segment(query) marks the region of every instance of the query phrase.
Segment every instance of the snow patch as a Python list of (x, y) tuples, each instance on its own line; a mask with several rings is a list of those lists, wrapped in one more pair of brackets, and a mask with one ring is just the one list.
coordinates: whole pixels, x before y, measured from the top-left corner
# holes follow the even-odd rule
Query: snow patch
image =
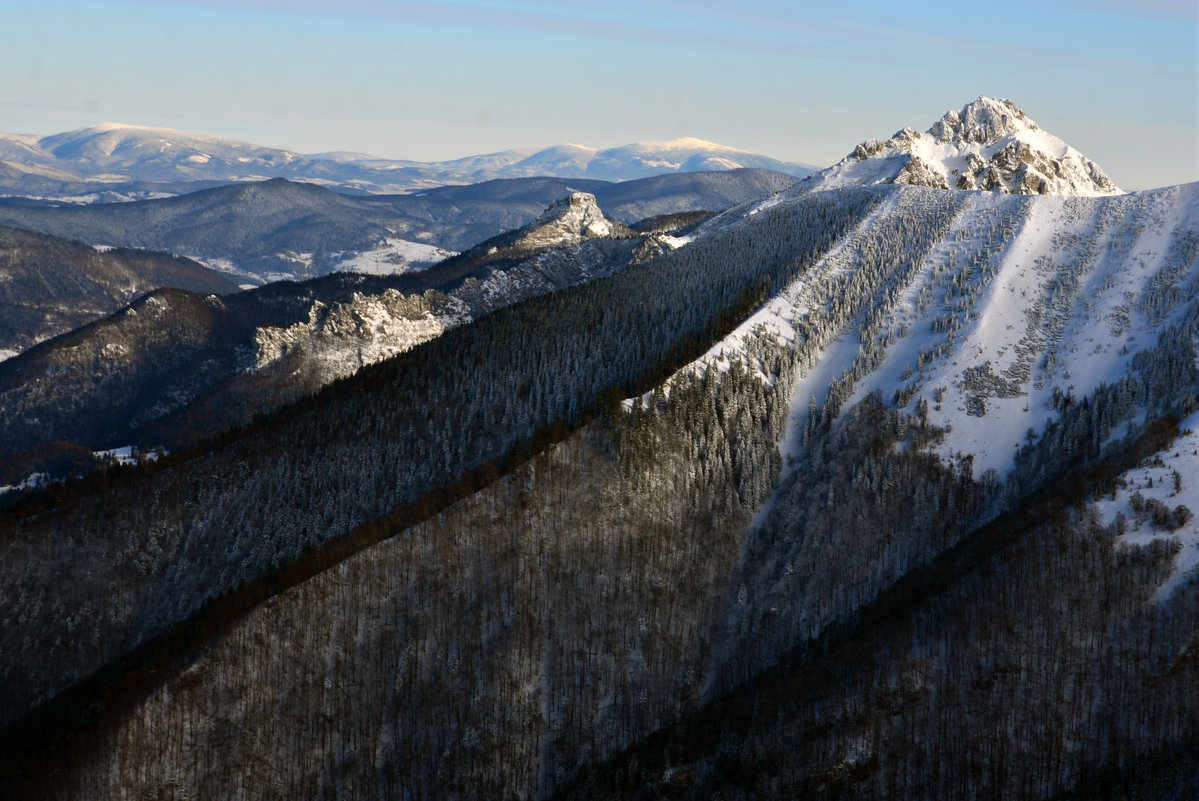
[(280, 251), (275, 253), (276, 257), (283, 260), (292, 262), (300, 265), (307, 270), (311, 270), (315, 254), (313, 253), (301, 253), (290, 251)]
[(206, 257), (193, 254), (187, 254), (187, 258), (195, 261), (212, 270), (236, 277), (244, 283), (239, 285), (243, 288), (261, 286), (264, 282), (260, 276), (244, 270), (231, 260), (217, 257)]
[(144, 450), (135, 445), (129, 445), (110, 449), (94, 451), (93, 455), (99, 460), (127, 466), (133, 466), (145, 462), (157, 461), (160, 456), (164, 451), (157, 449)]
[(39, 487), (49, 483), (50, 479), (49, 475), (45, 473), (33, 473), (19, 484), (13, 485), (6, 485), (0, 486), (0, 495), (12, 492)]
[[(1151, 514), (1145, 514), (1144, 501), (1155, 500), (1172, 512), (1182, 505), (1194, 513), (1199, 512), (1199, 430), (1199, 412), (1180, 423), (1181, 434), (1171, 446), (1140, 466), (1121, 475), (1118, 480), (1120, 487), (1113, 495), (1092, 504), (1106, 526), (1114, 523), (1118, 514), (1123, 514), (1128, 530), (1118, 539), (1123, 547), (1142, 547), (1162, 540), (1175, 543), (1179, 546), (1171, 574), (1156, 591), (1154, 599), (1158, 601), (1168, 600), (1179, 587), (1199, 574), (1199, 518), (1191, 517), (1174, 530), (1154, 524)], [(1141, 507), (1140, 513), (1133, 506)]]
[(659, 240), (672, 249), (678, 249), (685, 246), (695, 240), (696, 234), (691, 234), (683, 236), (676, 236), (665, 234), (659, 235)]

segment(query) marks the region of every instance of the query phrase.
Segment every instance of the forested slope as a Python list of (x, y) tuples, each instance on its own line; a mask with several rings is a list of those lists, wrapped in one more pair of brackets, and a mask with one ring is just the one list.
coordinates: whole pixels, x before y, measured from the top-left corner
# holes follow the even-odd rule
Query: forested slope
[[(609, 396), (648, 386), (723, 333), (777, 283), (785, 283), (810, 266), (877, 198), (870, 192), (814, 198), (755, 219), (752, 228), (725, 232), (613, 276), (500, 310), (334, 386), (221, 448), (108, 486), (61, 509), (12, 521), (3, 534), (4, 704), (8, 719), (194, 611), (205, 601), (331, 537), (335, 537), (439, 487), (477, 464), (498, 458), (553, 424), (574, 424)], [(59, 636), (61, 626), (90, 633), (86, 639)]]
[(0, 351), (7, 357), (47, 339), (90, 322), (116, 310), (141, 295), (159, 287), (171, 287), (200, 292), (230, 293), (238, 287), (225, 277), (194, 262), (165, 253), (123, 250), (101, 251), (83, 244), (0, 226)]

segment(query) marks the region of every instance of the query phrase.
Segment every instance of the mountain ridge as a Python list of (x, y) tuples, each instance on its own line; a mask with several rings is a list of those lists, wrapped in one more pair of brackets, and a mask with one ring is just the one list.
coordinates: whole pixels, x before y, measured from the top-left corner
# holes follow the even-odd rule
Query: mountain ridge
[(89, 323), (0, 364), (0, 456), (68, 440), (98, 447), (156, 438), (173, 448), (198, 432), (215, 436), (224, 426), (248, 423), (247, 409), (259, 414), (312, 392), (363, 367), (399, 354), (483, 315), (519, 301), (608, 275), (624, 268), (661, 237), (640, 234), (605, 216), (590, 193), (575, 193), (552, 203), (537, 219), (422, 271), (392, 276), (368, 276), (339, 273), (299, 283), (281, 282), (224, 297), (160, 289), (100, 320)]
[[(113, 522), (109, 545), (69, 543), (124, 580), (110, 584), (75, 566), (81, 594), (131, 593), (131, 603), (43, 609), (35, 592), (12, 590), (14, 610), (115, 632), (91, 644), (43, 635), (37, 653), (63, 675), (139, 641), (203, 597), (303, 549), (304, 540), (377, 519), (394, 499), (456, 468), (453, 433), (471, 425), (485, 451), (464, 440), (458, 446), (472, 465), (502, 452), (495, 427), (581, 420), (606, 396), (604, 417), (531, 465), (461, 504), (458, 510), (306, 583), (304, 601), (263, 605), (231, 628), (230, 645), (159, 685), (114, 725), (129, 739), (102, 739), (106, 755), (140, 754), (161, 721), (213, 720), (211, 737), (149, 754), (147, 788), (225, 742), (231, 725), (254, 733), (235, 745), (234, 786), (265, 787), (278, 777), (258, 767), (329, 727), (327, 698), (356, 726), (349, 749), (384, 741), (387, 763), (330, 760), (339, 742), (282, 779), (299, 787), (345, 779), (415, 789), (411, 795), (462, 797), (485, 782), (505, 793), (544, 798), (588, 764), (636, 743), (714, 693), (764, 674), (780, 655), (819, 646), (821, 632), (863, 610), (883, 590), (962, 540), (1001, 504), (1057, 477), (1135, 442), (1137, 429), (1182, 413), (1196, 388), (1196, 186), (1108, 198), (1030, 197), (879, 186), (785, 193), (709, 220), (659, 260), (506, 309), (370, 369), (289, 411), (293, 439), (275, 446), (282, 424), (154, 475), (166, 485), (143, 501), (189, 494), (145, 523)], [(1193, 681), (1183, 652), (1191, 616), (1159, 615), (1148, 636), (1166, 642), (1127, 670), (1134, 680), (1165, 675), (1169, 693), (1098, 693), (1103, 712), (1059, 694), (1062, 632), (1086, 625), (1086, 665), (1117, 658), (1154, 588), (1179, 568), (1172, 542), (1194, 536), (1193, 526), (1163, 530), (1130, 505), (1137, 474), (1111, 488), (1149, 544), (1124, 541), (1110, 509), (1091, 509), (1093, 537), (1045, 538), (1033, 555), (1103, 552), (1061, 595), (1062, 565), (1037, 595), (989, 628), (1002, 647), (944, 667), (953, 683), (929, 679), (922, 666), (946, 653), (937, 638), (898, 638), (916, 650), (859, 703), (849, 699), (796, 731), (833, 739), (810, 770), (776, 749), (740, 777), (795, 780), (808, 770), (873, 787), (960, 789), (962, 797), (1051, 796), (1096, 757), (1088, 748), (1049, 750), (1066, 767), (1025, 777), (1016, 758), (993, 771), (937, 772), (938, 760), (911, 774), (910, 738), (940, 731), (933, 725), (885, 738), (895, 714), (921, 704), (955, 722), (939, 753), (965, 764), (977, 753), (957, 732), (980, 728), (1021, 756), (1045, 754), (1041, 710), (1074, 715), (1089, 747), (1144, 701), (1166, 709)], [(1021, 659), (1029, 613), (1061, 600), (1065, 611), (1046, 648)], [(1008, 490), (971, 463), (980, 446), (1001, 456), (1014, 445), (1016, 470)], [(27, 670), (28, 648), (9, 667), (18, 701), (55, 688)], [(1166, 740), (1185, 711), (1119, 741), (1120, 753)], [(38, 518), (13, 535), (51, 555), (50, 520)], [(1120, 594), (1108, 618), (1074, 617), (1075, 594), (1099, 602)], [(1024, 570), (1016, 570), (984, 598), (1024, 598)], [(258, 699), (247, 707), (202, 706), (226, 686)], [(60, 795), (94, 785), (98, 769), (84, 763)], [(1006, 700), (1035, 675), (1013, 726)], [(750, 527), (749, 515), (777, 494), (763, 527)], [(979, 719), (961, 719), (962, 699), (986, 705)], [(297, 685), (311, 688), (283, 708), (278, 692)], [(411, 383), (418, 367), (435, 385), (426, 393)], [(408, 451), (394, 451), (395, 432), (415, 437)], [(679, 335), (670, 321), (685, 314), (695, 321)], [(641, 779), (630, 768), (613, 797)], [(382, 625), (337, 627), (332, 620), (377, 621)], [(1194, 579), (1172, 601), (1190, 604)], [(46, 584), (9, 566), (31, 589)], [(472, 745), (445, 756), (446, 741)], [(618, 392), (648, 392), (620, 405)], [(78, 507), (105, 510), (100, 496)], [(647, 361), (627, 344), (653, 349)]]
[(237, 292), (237, 286), (224, 275), (193, 261), (161, 252), (99, 247), (0, 225), (0, 357), (11, 356), (42, 341), (67, 332), (118, 309), (139, 296), (159, 288), (174, 287), (199, 292)]

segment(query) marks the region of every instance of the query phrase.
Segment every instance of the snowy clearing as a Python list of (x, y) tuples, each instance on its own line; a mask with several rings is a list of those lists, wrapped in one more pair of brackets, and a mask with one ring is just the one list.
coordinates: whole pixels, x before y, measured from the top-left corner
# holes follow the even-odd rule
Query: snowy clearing
[(360, 252), (337, 263), (333, 271), (353, 272), (376, 275), (398, 275), (408, 272), (424, 269), (457, 254), (451, 251), (435, 246), (397, 238), (388, 237), (384, 239), (373, 249)]

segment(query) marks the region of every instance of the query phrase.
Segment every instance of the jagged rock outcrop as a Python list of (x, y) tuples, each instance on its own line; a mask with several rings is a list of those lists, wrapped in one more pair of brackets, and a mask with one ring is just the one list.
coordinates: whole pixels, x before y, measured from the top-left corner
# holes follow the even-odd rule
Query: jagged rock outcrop
[(486, 265), (504, 261), (516, 261), (526, 259), (546, 251), (568, 247), (593, 239), (613, 239), (634, 238), (640, 236), (635, 230), (606, 216), (599, 206), (594, 195), (586, 192), (574, 192), (551, 204), (544, 212), (528, 224), (485, 241), (442, 264), (443, 269), (456, 270), (465, 275)]
[(518, 251), (533, 251), (556, 247), (564, 247), (577, 244), (587, 239), (610, 237), (636, 236), (632, 229), (606, 217), (600, 208), (593, 193), (575, 192), (555, 202), (541, 215), (531, 223), (517, 232), (511, 248)]
[(575, 244), (583, 239), (610, 236), (617, 225), (605, 217), (593, 194), (581, 192), (576, 192), (555, 202), (527, 228), (525, 232), (517, 241), (517, 245), (534, 247), (557, 246)]
[(946, 178), (917, 156), (912, 156), (908, 162), (897, 174), (893, 183), (917, 186), (924, 186), (936, 188), (949, 188)]
[(447, 328), (469, 319), (469, 311), (462, 302), (431, 291), (425, 295), (406, 295), (393, 288), (376, 295), (354, 293), (350, 301), (327, 304), (319, 300), (314, 301), (307, 320), (285, 327), (265, 326), (255, 329), (253, 370), (261, 370), (290, 356), (300, 363), (314, 362), (313, 369), (320, 373), (317, 385), (351, 374), (362, 366), (376, 362), (440, 335)]

